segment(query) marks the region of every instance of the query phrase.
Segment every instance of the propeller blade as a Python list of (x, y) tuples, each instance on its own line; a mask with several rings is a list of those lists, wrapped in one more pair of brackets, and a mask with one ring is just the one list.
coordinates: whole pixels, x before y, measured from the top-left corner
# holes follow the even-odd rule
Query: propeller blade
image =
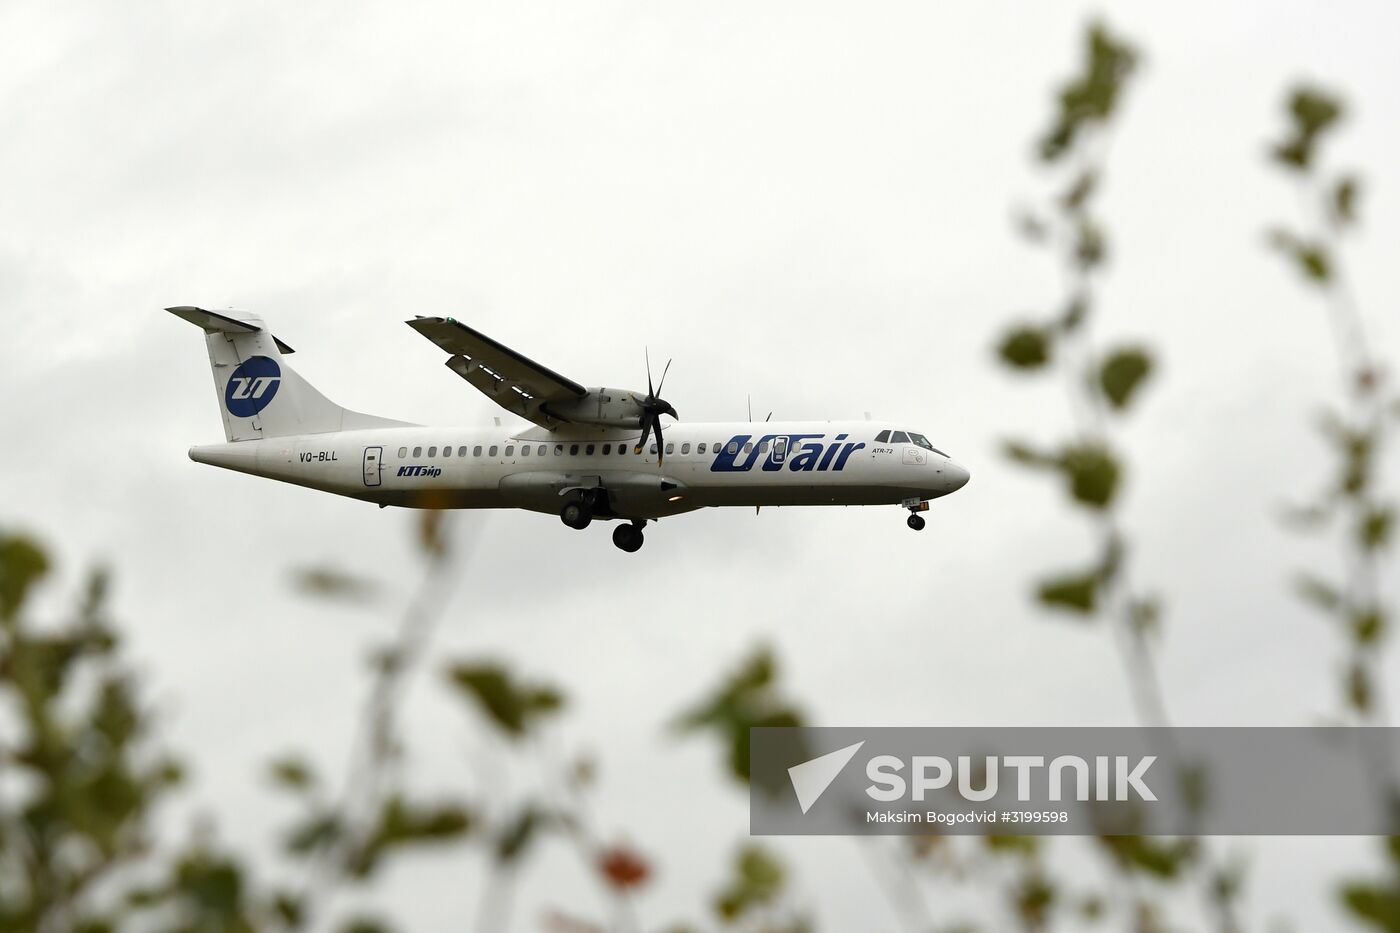
[(649, 348), (644, 348), (648, 381), (648, 400), (654, 399), (656, 394), (652, 384), (652, 380), (649, 359)]
[(654, 419), (649, 410), (644, 412), (641, 421), (641, 436), (634, 450), (634, 454), (640, 454), (645, 447)]
[(653, 428), (657, 438), (658, 454), (658, 466), (662, 465), (664, 456), (664, 443), (659, 416), (655, 421)]
[(669, 372), (669, 368), (673, 360), (669, 358), (663, 370), (663, 374), (659, 383), (658, 383), (656, 392), (659, 393), (664, 386), (664, 382), (668, 372)]
[(766, 422), (770, 421), (773, 413), (774, 412), (770, 411), (765, 419), (765, 423)]

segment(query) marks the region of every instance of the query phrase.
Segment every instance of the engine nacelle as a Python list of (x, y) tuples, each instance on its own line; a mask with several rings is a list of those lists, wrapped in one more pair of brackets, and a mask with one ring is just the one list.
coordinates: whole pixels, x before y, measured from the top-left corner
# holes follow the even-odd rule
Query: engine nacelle
[(551, 416), (563, 422), (635, 429), (639, 428), (643, 411), (642, 402), (646, 395), (628, 390), (602, 387), (590, 387), (584, 397), (566, 402), (551, 402), (542, 407)]

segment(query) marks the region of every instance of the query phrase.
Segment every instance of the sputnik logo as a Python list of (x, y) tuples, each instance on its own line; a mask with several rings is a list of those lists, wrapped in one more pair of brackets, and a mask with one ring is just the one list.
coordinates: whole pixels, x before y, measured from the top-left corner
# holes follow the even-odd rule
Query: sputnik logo
[(841, 772), (864, 743), (862, 741), (809, 760), (789, 768), (788, 773), (803, 814), (807, 813)]

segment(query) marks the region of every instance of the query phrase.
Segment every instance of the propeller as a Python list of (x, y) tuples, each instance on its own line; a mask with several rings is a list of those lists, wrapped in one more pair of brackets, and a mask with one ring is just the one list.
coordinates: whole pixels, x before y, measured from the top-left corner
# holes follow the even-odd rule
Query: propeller
[(662, 387), (672, 361), (668, 359), (659, 384), (653, 388), (649, 359), (649, 351), (646, 352), (646, 360), (648, 383), (648, 397), (641, 401), (642, 413), (640, 420), (641, 435), (633, 454), (640, 454), (647, 444), (650, 433), (654, 431), (657, 439), (658, 455), (658, 465), (663, 464), (664, 452), (664, 443), (660, 421), (661, 414), (667, 414), (679, 421), (675, 408), (659, 396), (659, 392)]

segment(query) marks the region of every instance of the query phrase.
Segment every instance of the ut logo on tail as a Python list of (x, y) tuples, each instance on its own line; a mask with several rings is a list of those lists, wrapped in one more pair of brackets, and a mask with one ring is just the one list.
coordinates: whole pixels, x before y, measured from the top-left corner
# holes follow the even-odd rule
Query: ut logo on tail
[(224, 400), (227, 410), (236, 417), (251, 417), (264, 409), (274, 398), (280, 385), (281, 377), (280, 367), (275, 360), (264, 356), (250, 358), (241, 364), (230, 377), (224, 393)]

